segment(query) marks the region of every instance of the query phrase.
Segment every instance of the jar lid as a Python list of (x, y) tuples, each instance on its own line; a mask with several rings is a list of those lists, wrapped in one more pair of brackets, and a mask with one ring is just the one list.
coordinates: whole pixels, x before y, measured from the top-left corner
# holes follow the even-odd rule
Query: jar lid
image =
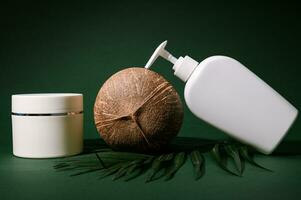
[(51, 114), (71, 112), (83, 112), (83, 95), (75, 93), (42, 93), (38, 94), (18, 94), (12, 95), (12, 113), (29, 114)]

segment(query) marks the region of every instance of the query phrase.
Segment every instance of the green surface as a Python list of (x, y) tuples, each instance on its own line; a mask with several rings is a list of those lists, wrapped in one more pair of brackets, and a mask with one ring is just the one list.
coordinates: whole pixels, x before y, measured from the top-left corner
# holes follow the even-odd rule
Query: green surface
[[(275, 170), (275, 173), (269, 173), (248, 165), (244, 178), (234, 177), (223, 172), (209, 159), (207, 163), (207, 172), (204, 178), (197, 182), (192, 181), (191, 166), (187, 164), (171, 182), (159, 182), (144, 184), (140, 179), (129, 183), (113, 182), (108, 179), (98, 181), (92, 175), (75, 178), (71, 178), (64, 174), (58, 174), (52, 168), (52, 160), (31, 160), (12, 157), (11, 140), (10, 99), (12, 94), (19, 93), (46, 92), (79, 92), (84, 94), (85, 138), (99, 138), (94, 126), (92, 113), (94, 100), (101, 85), (112, 74), (126, 67), (143, 66), (157, 45), (167, 39), (169, 43), (167, 48), (177, 56), (188, 55), (200, 61), (209, 56), (219, 54), (231, 56), (240, 61), (279, 92), (297, 108), (301, 108), (300, 52), (301, 40), (300, 5), (292, 1), (278, 2), (232, 1), (178, 1), (167, 2), (159, 1), (101, 1), (97, 2), (79, 1), (66, 2), (60, 1), (12, 1), (0, 3), (0, 103), (1, 107), (0, 122), (0, 199), (68, 199), (85, 198), (106, 199), (110, 197), (148, 199), (184, 198), (189, 199), (203, 198), (207, 199), (236, 198), (247, 199), (264, 198), (285, 199), (300, 196), (300, 156), (259, 156), (258, 161)], [(199, 120), (185, 106), (185, 117), (183, 126), (179, 135), (183, 137), (194, 137), (210, 139), (226, 138), (222, 132)], [(172, 74), (171, 65), (160, 59), (154, 65), (153, 69), (161, 74), (174, 85), (183, 99), (184, 84)], [(301, 122), (299, 116), (284, 141), (299, 144), (301, 140)], [(294, 145), (289, 152), (300, 152), (300, 145)]]
[(256, 160), (266, 166), (271, 168), (277, 172), (271, 173), (246, 164), (246, 170), (243, 177), (235, 177), (226, 173), (217, 166), (210, 155), (206, 155), (206, 175), (198, 181), (193, 180), (192, 166), (189, 161), (183, 166), (173, 179), (167, 182), (161, 181), (157, 181), (145, 184), (145, 175), (129, 182), (117, 181), (113, 181), (109, 178), (98, 180), (95, 173), (74, 177), (70, 177), (65, 173), (55, 172), (52, 167), (54, 162), (53, 160), (36, 160), (16, 158), (6, 154), (1, 156), (2, 163), (0, 167), (1, 173), (1, 177), (0, 190), (2, 199), (108, 199), (213, 199), (294, 199), (301, 195), (300, 186), (301, 182), (300, 178), (301, 168), (301, 156), (270, 157), (258, 156)]

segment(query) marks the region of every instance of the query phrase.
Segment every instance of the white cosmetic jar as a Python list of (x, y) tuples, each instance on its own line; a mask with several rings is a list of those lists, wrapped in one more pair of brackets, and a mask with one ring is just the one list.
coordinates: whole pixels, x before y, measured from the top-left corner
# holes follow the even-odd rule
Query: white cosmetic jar
[(45, 93), (41, 94), (20, 94), (12, 95), (12, 123), (13, 145), (13, 153), (15, 156), (29, 158), (48, 158), (69, 156), (77, 154), (81, 152), (83, 148), (83, 98), (82, 94), (70, 93)]

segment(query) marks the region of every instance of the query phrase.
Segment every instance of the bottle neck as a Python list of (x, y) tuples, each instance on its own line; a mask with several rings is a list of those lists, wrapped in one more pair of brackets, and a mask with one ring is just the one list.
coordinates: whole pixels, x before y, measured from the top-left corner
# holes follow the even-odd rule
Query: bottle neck
[(176, 61), (176, 62), (173, 67), (174, 73), (174, 75), (181, 79), (182, 81), (186, 82), (189, 78), (195, 69), (198, 65), (199, 63), (190, 57), (188, 56), (183, 57), (185, 58), (181, 57)]

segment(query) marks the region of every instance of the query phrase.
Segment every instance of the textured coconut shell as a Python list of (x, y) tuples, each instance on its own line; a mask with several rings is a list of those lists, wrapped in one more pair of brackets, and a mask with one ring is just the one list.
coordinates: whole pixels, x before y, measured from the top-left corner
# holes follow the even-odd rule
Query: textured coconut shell
[(183, 107), (179, 96), (170, 83), (157, 73), (144, 68), (128, 68), (114, 74), (104, 83), (97, 96), (94, 107), (94, 117), (96, 126), (98, 131), (107, 144), (116, 149), (143, 152), (157, 151), (162, 149), (173, 138), (178, 134), (183, 120)]

